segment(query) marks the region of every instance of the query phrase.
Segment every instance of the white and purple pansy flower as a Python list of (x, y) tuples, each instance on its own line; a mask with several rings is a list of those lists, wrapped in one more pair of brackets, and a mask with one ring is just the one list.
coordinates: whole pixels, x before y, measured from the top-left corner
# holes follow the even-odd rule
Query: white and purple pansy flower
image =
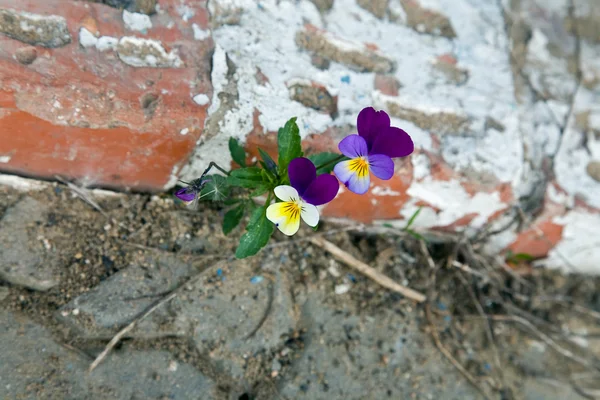
[(291, 161), (288, 167), (288, 175), (291, 185), (278, 185), (274, 190), (275, 196), (282, 201), (270, 205), (266, 211), (266, 217), (277, 226), (280, 231), (286, 235), (291, 236), (298, 231), (301, 217), (310, 227), (315, 227), (319, 221), (319, 213), (316, 206), (330, 202), (337, 195), (340, 185), (334, 176), (327, 174), (317, 175), (315, 166), (309, 159), (301, 157)]
[(409, 156), (414, 150), (414, 144), (409, 135), (402, 129), (390, 126), (390, 117), (383, 111), (377, 111), (371, 107), (362, 110), (359, 114), (357, 121), (358, 134), (349, 135), (340, 142), (338, 146), (343, 155), (351, 159), (338, 163), (334, 168), (334, 172), (338, 179), (347, 186), (350, 191), (361, 195), (368, 191), (370, 183), (370, 173), (381, 179), (386, 180), (390, 179), (394, 173), (394, 163), (392, 158)]

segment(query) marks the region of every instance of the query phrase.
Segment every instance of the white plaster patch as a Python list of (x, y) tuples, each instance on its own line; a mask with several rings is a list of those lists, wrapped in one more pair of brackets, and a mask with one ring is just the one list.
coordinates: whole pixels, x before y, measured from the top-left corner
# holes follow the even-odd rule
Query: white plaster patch
[(542, 263), (551, 268), (556, 268), (568, 273), (579, 273), (600, 274), (600, 215), (581, 210), (573, 210), (563, 216), (554, 218), (553, 222), (564, 226), (562, 234), (562, 239), (549, 253), (548, 258)]
[(218, 43), (215, 47), (212, 60), (211, 80), (213, 87), (213, 97), (211, 105), (208, 110), (209, 115), (219, 109), (220, 105), (220, 101), (218, 94), (223, 91), (225, 86), (227, 83), (227, 74), (228, 70), (227, 61), (227, 56), (225, 51)]
[(177, 5), (176, 9), (182, 19), (187, 22), (187, 21), (195, 16), (195, 12), (193, 8), (186, 4), (182, 4), (178, 6)]
[(483, 226), (491, 215), (500, 210), (504, 209), (508, 206), (500, 200), (500, 196), (499, 192), (487, 193), (480, 192), (471, 197), (457, 180), (445, 181), (436, 181), (429, 179), (419, 182), (414, 182), (406, 192), (415, 199), (424, 201), (441, 210), (437, 215), (437, 225), (442, 226), (449, 225), (466, 215), (474, 213), (478, 215), (471, 221), (470, 226), (476, 228)]
[(196, 40), (204, 40), (210, 37), (211, 33), (210, 30), (205, 30), (201, 29), (198, 25), (194, 23), (192, 26), (195, 41)]
[(178, 181), (178, 177), (177, 173), (180, 169), (180, 167), (176, 165), (175, 164), (172, 169), (168, 182), (164, 185), (163, 190), (169, 190), (173, 188), (177, 183)]
[(43, 190), (51, 184), (44, 182), (12, 175), (0, 174), (0, 185), (8, 186), (20, 191), (34, 191)]
[(429, 176), (430, 172), (430, 165), (429, 158), (426, 154), (420, 153), (411, 155), (411, 160), (413, 167), (413, 175), (415, 180), (419, 181)]
[(118, 43), (118, 38), (113, 37), (109, 36), (101, 36), (98, 40), (96, 44), (96, 49), (102, 52), (108, 50), (115, 50)]
[(184, 64), (177, 54), (177, 50), (173, 50), (167, 53), (161, 42), (151, 39), (146, 39), (129, 36), (125, 36), (120, 39), (117, 46), (117, 50), (120, 60), (133, 67), (171, 67), (176, 68), (180, 67)]
[(193, 97), (193, 101), (197, 104), (203, 106), (209, 103), (210, 99), (209, 98), (206, 94), (198, 94)]
[(87, 48), (92, 47), (96, 47), (98, 40), (98, 38), (91, 32), (87, 29), (85, 28), (81, 28), (79, 32), (79, 42), (82, 47)]
[(150, 18), (148, 15), (140, 13), (133, 13), (123, 9), (123, 19), (126, 29), (133, 30), (143, 32), (147, 31), (147, 30), (152, 28), (152, 23)]
[(10, 161), (12, 158), (12, 156), (8, 156), (6, 155), (4, 156), (0, 156), (0, 163), (6, 163), (10, 162)]
[(195, 179), (201, 176), (201, 175), (211, 161), (216, 163), (224, 168), (228, 168), (231, 163), (231, 156), (228, 147), (229, 136), (217, 135), (202, 144), (202, 151), (196, 151), (192, 156), (191, 160), (183, 169), (181, 175), (182, 179), (188, 181)]
[(377, 186), (373, 186), (370, 190), (373, 195), (378, 196), (397, 196), (401, 194), (400, 192), (394, 191), (387, 187)]
[(189, 128), (184, 128), (180, 130), (180, 134), (182, 135), (186, 135), (190, 132)]

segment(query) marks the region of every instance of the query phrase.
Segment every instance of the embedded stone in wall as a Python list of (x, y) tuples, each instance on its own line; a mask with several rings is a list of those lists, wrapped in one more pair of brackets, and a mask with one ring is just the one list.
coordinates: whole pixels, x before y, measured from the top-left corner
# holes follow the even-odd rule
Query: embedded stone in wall
[(60, 16), (54, 15), (42, 15), (8, 9), (0, 9), (0, 32), (12, 38), (28, 44), (52, 48), (62, 47), (70, 43), (72, 39), (69, 32), (66, 19)]
[(469, 73), (466, 69), (458, 67), (456, 58), (451, 54), (445, 54), (436, 58), (436, 59), (433, 63), (433, 67), (435, 71), (439, 72), (447, 81), (459, 85), (466, 83), (469, 77)]
[(127, 10), (146, 14), (150, 15), (155, 13), (158, 0), (83, 0), (88, 2), (102, 3), (115, 8), (120, 9), (127, 9)]
[(173, 68), (179, 68), (183, 66), (183, 62), (174, 50), (167, 53), (161, 42), (150, 39), (146, 39), (128, 36), (120, 38), (116, 48), (120, 60), (129, 65), (135, 67)]
[(404, 105), (397, 101), (387, 100), (385, 105), (391, 115), (401, 119), (409, 121), (422, 129), (433, 133), (444, 134), (464, 134), (470, 132), (470, 121), (467, 116), (444, 110), (437, 111), (435, 110), (422, 110), (417, 108)]
[(423, 7), (415, 0), (400, 0), (401, 4), (404, 9), (407, 19), (407, 24), (413, 29), (418, 32), (451, 38), (455, 38), (456, 34), (448, 17), (436, 11)]
[(334, 1), (335, 0), (309, 0), (316, 6), (318, 10), (322, 13), (329, 11), (333, 7)]
[(357, 4), (361, 7), (368, 11), (378, 18), (383, 19), (387, 13), (388, 3), (389, 0), (357, 0)]
[(34, 48), (36, 47), (28, 46), (27, 47), (23, 47), (18, 49), (15, 53), (15, 57), (19, 63), (20, 63), (24, 65), (28, 65), (34, 62), (37, 57), (37, 50)]
[(329, 32), (319, 29), (313, 25), (307, 24), (302, 31), (297, 32), (295, 40), (297, 45), (301, 48), (309, 51), (324, 58), (337, 62), (359, 72), (369, 72), (388, 73), (394, 71), (396, 66), (394, 62), (366, 44), (339, 38)]
[(592, 161), (587, 164), (586, 171), (589, 176), (593, 179), (598, 182), (600, 182), (600, 162), (598, 161)]
[(398, 96), (400, 89), (402, 85), (393, 75), (381, 74), (376, 74), (374, 80), (374, 85), (375, 89), (385, 95), (390, 96)]
[(325, 87), (314, 82), (300, 80), (289, 82), (288, 86), (290, 91), (290, 98), (301, 103), (306, 106), (321, 112), (323, 112), (335, 117), (337, 113), (337, 97), (331, 95)]

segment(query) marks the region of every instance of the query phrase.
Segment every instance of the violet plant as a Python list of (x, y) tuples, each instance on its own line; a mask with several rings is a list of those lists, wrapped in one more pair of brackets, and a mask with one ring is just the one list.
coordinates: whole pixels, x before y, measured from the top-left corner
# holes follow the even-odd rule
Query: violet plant
[[(370, 107), (362, 110), (358, 116), (357, 125), (358, 134), (349, 135), (338, 144), (341, 154), (325, 152), (304, 156), (296, 118), (292, 118), (277, 132), (278, 158), (276, 163), (263, 149), (258, 149), (262, 160), (249, 166), (246, 162), (246, 152), (236, 139), (230, 138), (229, 149), (233, 160), (240, 168), (229, 171), (211, 162), (202, 175), (176, 191), (175, 197), (193, 207), (200, 200), (205, 200), (221, 202), (230, 209), (225, 213), (222, 227), (225, 234), (232, 232), (248, 213), (250, 218), (236, 251), (236, 258), (243, 258), (254, 255), (267, 244), (276, 228), (288, 237), (299, 231), (300, 219), (315, 230), (320, 220), (318, 206), (331, 202), (337, 196), (340, 181), (352, 192), (361, 195), (368, 191), (370, 183), (370, 173), (383, 180), (391, 179), (394, 173), (394, 163), (392, 158), (405, 157), (415, 151), (412, 139), (404, 130), (390, 125), (390, 117), (383, 111), (377, 111)], [(225, 174), (208, 174), (213, 167)]]

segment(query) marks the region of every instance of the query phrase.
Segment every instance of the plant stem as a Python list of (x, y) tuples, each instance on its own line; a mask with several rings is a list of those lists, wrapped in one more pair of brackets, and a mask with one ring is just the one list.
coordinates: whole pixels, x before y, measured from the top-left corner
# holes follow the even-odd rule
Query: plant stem
[(334, 159), (324, 163), (318, 166), (316, 166), (317, 171), (318, 170), (327, 166), (331, 164), (336, 163), (340, 161), (346, 157), (344, 155), (340, 155)]
[(271, 202), (271, 197), (272, 193), (270, 190), (268, 193), (267, 199), (265, 205), (265, 206), (269, 206)]
[(227, 175), (230, 175), (230, 171), (227, 171), (214, 162), (210, 162), (208, 167), (205, 170), (202, 175), (203, 178), (210, 170), (213, 167), (217, 168), (218, 170)]

